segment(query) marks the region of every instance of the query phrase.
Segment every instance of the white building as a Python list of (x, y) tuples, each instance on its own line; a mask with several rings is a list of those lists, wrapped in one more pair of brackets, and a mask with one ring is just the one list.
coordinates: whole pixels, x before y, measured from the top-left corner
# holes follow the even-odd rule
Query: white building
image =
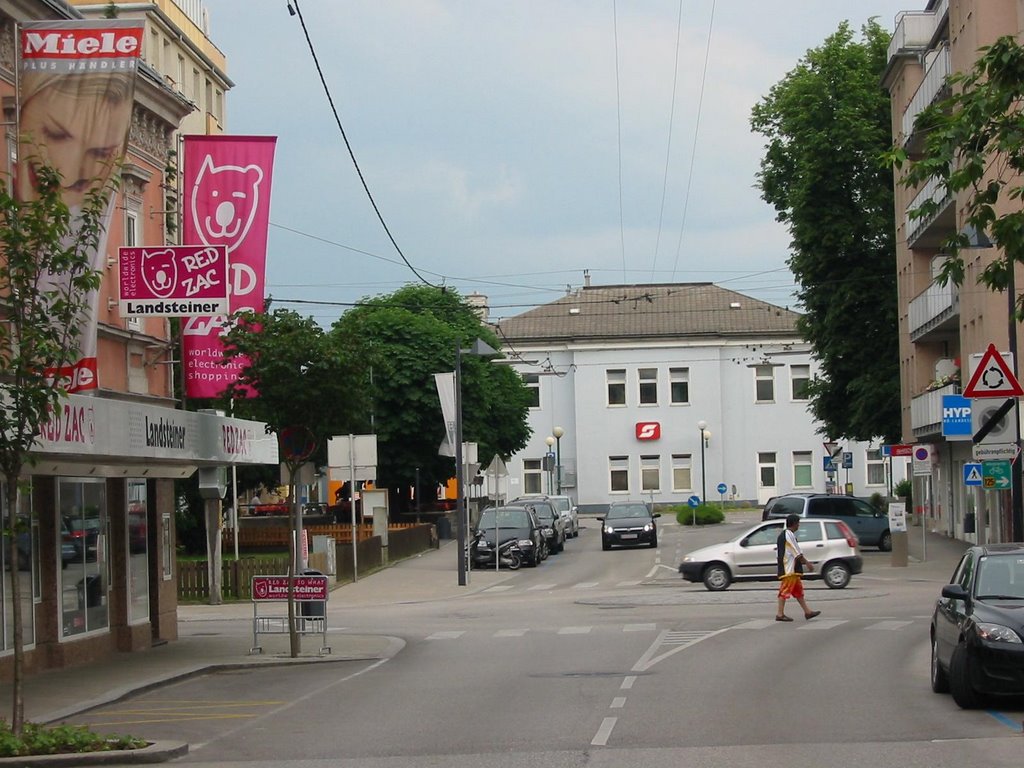
[[(824, 437), (809, 412), (804, 386), (816, 372), (816, 362), (796, 329), (796, 313), (707, 283), (585, 287), (552, 303), (496, 323), (505, 353), (536, 394), (529, 418), (533, 433), (528, 446), (509, 461), (509, 494), (563, 491), (575, 497), (582, 510), (597, 511), (616, 498), (640, 498), (660, 504), (684, 504), (692, 496), (763, 503), (772, 496), (792, 491), (844, 491), (849, 483), (855, 495), (888, 494), (889, 484), (906, 477), (906, 460), (896, 460), (894, 480), (877, 444), (839, 442), (836, 472), (826, 475)], [(555, 469), (545, 471), (545, 454), (556, 453)], [(849, 454), (851, 468), (841, 468), (843, 452)], [(563, 435), (548, 447), (559, 426)]]

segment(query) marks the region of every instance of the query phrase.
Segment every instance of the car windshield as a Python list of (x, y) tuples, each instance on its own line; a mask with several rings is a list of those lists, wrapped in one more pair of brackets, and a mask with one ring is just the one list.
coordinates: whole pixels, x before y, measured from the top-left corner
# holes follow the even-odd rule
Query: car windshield
[(482, 530), (492, 529), (508, 529), (529, 528), (528, 514), (525, 509), (508, 508), (483, 510), (477, 527)]
[(561, 512), (570, 510), (570, 505), (568, 499), (560, 498), (555, 498), (550, 500), (556, 509)]
[(533, 508), (539, 520), (544, 521), (550, 521), (554, 519), (555, 515), (553, 508), (548, 504), (534, 504)]
[(988, 599), (1013, 599), (1024, 600), (1024, 558), (1018, 554), (1012, 555), (991, 555), (981, 559), (978, 567), (976, 597), (981, 600)]
[(645, 504), (633, 504), (611, 505), (607, 516), (610, 518), (639, 518), (650, 517), (650, 513)]

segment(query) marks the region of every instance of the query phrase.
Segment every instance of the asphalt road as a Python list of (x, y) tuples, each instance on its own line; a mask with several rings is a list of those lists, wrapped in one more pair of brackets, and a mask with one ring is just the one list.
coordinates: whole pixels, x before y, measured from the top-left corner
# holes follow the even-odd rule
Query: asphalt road
[(190, 754), (177, 762), (193, 765), (422, 767), (595, 766), (703, 767), (896, 765), (905, 766), (1019, 766), (1024, 742), (1020, 731), (1024, 702), (994, 702), (991, 710), (961, 711), (949, 697), (932, 694), (928, 685), (928, 618), (945, 573), (940, 566), (920, 576), (888, 567), (889, 555), (865, 550), (866, 570), (843, 591), (810, 584), (808, 601), (824, 613), (812, 622), (775, 623), (773, 584), (740, 585), (718, 594), (682, 582), (674, 569), (683, 552), (740, 532), (734, 524), (691, 533), (664, 519), (659, 548), (602, 552), (595, 522), (539, 568), (520, 570), (487, 591), (456, 599), (368, 605), (346, 611), (344, 631), (396, 635), (407, 647), (391, 660), (225, 672), (180, 682), (81, 716), (75, 720), (103, 730), (190, 742)]

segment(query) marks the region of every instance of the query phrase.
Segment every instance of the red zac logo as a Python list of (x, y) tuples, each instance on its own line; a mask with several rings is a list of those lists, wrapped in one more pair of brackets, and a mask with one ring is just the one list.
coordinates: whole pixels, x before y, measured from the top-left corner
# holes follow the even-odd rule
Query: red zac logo
[(635, 424), (635, 435), (637, 440), (658, 440), (661, 436), (661, 427), (659, 422), (640, 422)]

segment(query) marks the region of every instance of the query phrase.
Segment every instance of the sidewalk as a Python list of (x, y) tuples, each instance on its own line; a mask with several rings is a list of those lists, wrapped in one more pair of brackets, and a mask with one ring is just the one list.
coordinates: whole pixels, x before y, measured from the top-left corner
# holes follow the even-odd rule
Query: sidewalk
[[(267, 665), (323, 663), (391, 658), (404, 647), (403, 641), (396, 637), (329, 632), (330, 655), (319, 656), (319, 636), (302, 638), (302, 655), (294, 659), (289, 657), (287, 635), (261, 637), (264, 653), (250, 656), (252, 603), (244, 602), (217, 606), (203, 605), (179, 605), (179, 639), (145, 651), (115, 654), (105, 661), (74, 668), (48, 671), (28, 677), (24, 684), (25, 719), (40, 723), (54, 722), (136, 692), (212, 669)], [(332, 590), (328, 606), (328, 627), (341, 625), (346, 607), (455, 599), (471, 595), (511, 578), (509, 571), (471, 570), (467, 586), (458, 586), (455, 542), (443, 541), (442, 546)], [(927, 533), (926, 553), (922, 529), (912, 527), (908, 532), (910, 562), (907, 568), (882, 567), (889, 576), (942, 581), (950, 576), (966, 544), (941, 534)], [(10, 702), (11, 684), (1, 683), (0, 702)], [(216, 632), (204, 632), (203, 622), (217, 622)]]

